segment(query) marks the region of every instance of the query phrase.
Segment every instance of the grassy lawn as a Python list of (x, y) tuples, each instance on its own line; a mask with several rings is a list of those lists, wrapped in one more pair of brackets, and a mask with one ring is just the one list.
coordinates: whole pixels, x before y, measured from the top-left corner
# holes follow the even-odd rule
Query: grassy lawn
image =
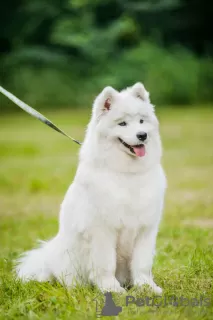
[[(66, 191), (74, 176), (78, 159), (79, 147), (67, 139), (20, 111), (15, 115), (0, 115), (0, 319), (96, 319), (96, 304), (93, 300), (97, 297), (98, 308), (102, 307), (103, 297), (97, 289), (88, 287), (79, 287), (68, 291), (57, 283), (34, 283), (22, 284), (12, 276), (12, 261), (22, 252), (33, 247), (38, 239), (47, 239), (57, 232), (58, 225), (57, 218), (60, 204)], [(137, 297), (152, 296), (149, 291), (132, 289), (125, 295), (113, 294), (114, 301), (124, 308), (116, 319), (213, 319), (213, 109), (201, 107), (194, 109), (163, 109), (158, 111), (164, 148), (163, 162), (168, 178), (168, 187), (165, 210), (157, 242), (157, 254), (154, 265), (154, 279), (164, 290), (164, 299), (172, 295), (189, 299), (190, 306), (145, 306), (139, 307), (135, 305), (125, 306), (126, 295)], [(57, 123), (68, 133), (78, 139), (83, 139), (84, 130), (89, 118), (89, 110), (59, 112), (54, 113), (46, 112), (47, 116)], [(201, 306), (201, 299), (208, 299)], [(196, 306), (195, 297), (200, 301)]]

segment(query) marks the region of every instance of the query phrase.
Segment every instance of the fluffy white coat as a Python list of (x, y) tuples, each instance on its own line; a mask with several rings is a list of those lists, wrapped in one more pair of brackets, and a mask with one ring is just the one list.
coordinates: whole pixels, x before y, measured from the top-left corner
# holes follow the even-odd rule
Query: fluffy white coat
[[(161, 288), (154, 283), (151, 271), (152, 267), (158, 229), (162, 213), (166, 181), (161, 164), (161, 144), (159, 132), (159, 125), (147, 91), (140, 82), (131, 87), (119, 92), (110, 87), (106, 87), (95, 100), (91, 120), (80, 153), (79, 165), (73, 182), (69, 188), (61, 206), (59, 232), (53, 239), (42, 243), (40, 247), (25, 253), (18, 261), (16, 272), (18, 277), (26, 281), (33, 279), (39, 281), (46, 281), (54, 277), (69, 287), (74, 285), (78, 282), (96, 284), (101, 290), (122, 292), (125, 283), (141, 286), (148, 283), (156, 294), (161, 292)], [(136, 147), (141, 143), (137, 136), (140, 132), (148, 134), (142, 145), (145, 154), (138, 156), (129, 148), (123, 144)]]

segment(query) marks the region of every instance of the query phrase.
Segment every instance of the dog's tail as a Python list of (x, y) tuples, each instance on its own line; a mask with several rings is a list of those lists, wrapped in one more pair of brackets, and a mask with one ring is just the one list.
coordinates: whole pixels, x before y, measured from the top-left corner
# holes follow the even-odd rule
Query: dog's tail
[(40, 242), (40, 246), (37, 248), (32, 250), (25, 253), (16, 261), (15, 272), (18, 278), (19, 278), (24, 281), (35, 280), (42, 282), (40, 281), (47, 281), (51, 279), (52, 273), (51, 269), (50, 269), (52, 257), (53, 255), (53, 247), (55, 238), (54, 238), (47, 242)]

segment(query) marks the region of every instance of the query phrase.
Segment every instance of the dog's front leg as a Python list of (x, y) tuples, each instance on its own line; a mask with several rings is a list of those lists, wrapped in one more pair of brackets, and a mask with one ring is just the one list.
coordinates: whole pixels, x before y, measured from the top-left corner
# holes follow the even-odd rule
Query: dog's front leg
[(136, 238), (135, 245), (132, 258), (131, 267), (132, 274), (133, 284), (137, 286), (141, 286), (147, 284), (151, 287), (154, 292), (158, 294), (162, 292), (161, 288), (157, 286), (153, 280), (152, 273), (152, 267), (155, 249), (157, 232), (158, 232), (158, 225), (147, 227), (144, 229), (142, 228), (139, 232)]
[(109, 229), (101, 227), (93, 229), (91, 233), (91, 240), (90, 255), (88, 263), (89, 271), (89, 280), (94, 284), (98, 286), (102, 291), (106, 291), (125, 292), (125, 290), (121, 287), (119, 283), (115, 277), (116, 263), (116, 232)]

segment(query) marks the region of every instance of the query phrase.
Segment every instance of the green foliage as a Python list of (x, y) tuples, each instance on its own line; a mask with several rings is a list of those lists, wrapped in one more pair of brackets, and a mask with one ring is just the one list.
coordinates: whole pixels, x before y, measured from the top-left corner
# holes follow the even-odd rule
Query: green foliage
[[(0, 55), (1, 70), (0, 83), (29, 103), (35, 105), (47, 106), (52, 105), (74, 106), (90, 104), (95, 95), (106, 85), (112, 85), (119, 89), (138, 81), (144, 81), (156, 104), (163, 103), (169, 104), (190, 103), (202, 101), (208, 102), (213, 100), (212, 86), (213, 82), (212, 76), (213, 72), (211, 33), (207, 23), (211, 17), (207, 4), (200, 0), (196, 0), (196, 4), (190, 4), (188, 0), (135, 1), (95, 0), (90, 1), (84, 0), (47, 0), (21, 1), (11, 0), (13, 4), (9, 9), (7, 1), (3, 5), (3, 14), (0, 20), (0, 41), (2, 49)], [(4, 99), (1, 108), (7, 109), (7, 105)], [(208, 54), (209, 58), (204, 57)]]
[(164, 49), (156, 45), (149, 42), (143, 42), (138, 46), (123, 52), (108, 62), (107, 57), (97, 59), (96, 65), (86, 71), (87, 63), (85, 62), (81, 64), (76, 60), (75, 65), (69, 66), (67, 62), (67, 69), (63, 65), (61, 68), (41, 67), (36, 68), (24, 67), (20, 71), (17, 67), (9, 80), (10, 86), (10, 90), (17, 94), (25, 101), (35, 106), (67, 106), (71, 105), (76, 106), (91, 106), (93, 99), (105, 86), (109, 85), (113, 86), (117, 89), (121, 89), (138, 81), (142, 81), (150, 92), (153, 103), (157, 105), (166, 104), (192, 104), (197, 102), (206, 103), (213, 100), (213, 93), (212, 89), (213, 77), (213, 64), (211, 60), (199, 59), (189, 51), (180, 47), (176, 47), (170, 50)]

